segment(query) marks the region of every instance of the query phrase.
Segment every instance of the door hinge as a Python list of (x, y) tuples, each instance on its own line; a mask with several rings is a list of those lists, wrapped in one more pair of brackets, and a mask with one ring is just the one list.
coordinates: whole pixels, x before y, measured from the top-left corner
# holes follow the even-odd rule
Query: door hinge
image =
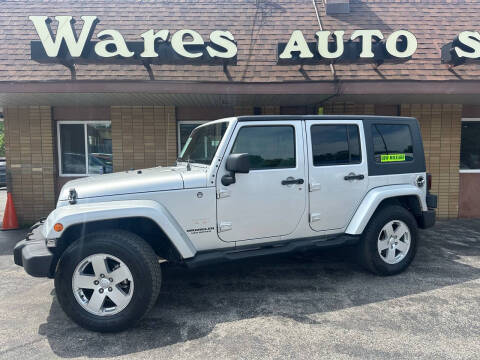
[(217, 192), (217, 199), (225, 198), (230, 196), (230, 191), (228, 190), (223, 189), (219, 189)]
[(218, 227), (218, 232), (224, 232), (232, 229), (232, 223), (230, 222), (220, 222), (219, 226)]
[(321, 185), (320, 183), (316, 183), (312, 182), (313, 183), (309, 183), (309, 192), (313, 192), (314, 191), (319, 190), (321, 189)]
[(311, 213), (310, 216), (310, 222), (315, 222), (321, 220), (321, 214), (319, 213)]

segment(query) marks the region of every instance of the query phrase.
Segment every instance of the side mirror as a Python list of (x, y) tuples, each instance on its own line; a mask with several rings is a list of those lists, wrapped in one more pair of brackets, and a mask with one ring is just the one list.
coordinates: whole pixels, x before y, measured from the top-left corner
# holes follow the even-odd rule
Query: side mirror
[(221, 181), (224, 186), (228, 186), (236, 182), (235, 173), (249, 173), (250, 167), (249, 155), (245, 153), (241, 154), (231, 154), (227, 159), (226, 164), (226, 168), (231, 174), (224, 175), (221, 179)]
[(238, 173), (249, 173), (250, 167), (249, 155), (245, 153), (240, 153), (242, 154), (232, 154), (227, 158), (226, 165), (226, 169), (231, 172)]

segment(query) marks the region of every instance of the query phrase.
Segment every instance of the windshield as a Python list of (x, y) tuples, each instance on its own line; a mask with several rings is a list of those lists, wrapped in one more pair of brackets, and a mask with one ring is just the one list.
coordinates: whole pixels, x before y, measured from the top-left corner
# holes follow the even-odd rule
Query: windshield
[(188, 161), (192, 163), (199, 163), (208, 165), (212, 163), (213, 158), (222, 139), (228, 126), (228, 122), (221, 122), (213, 124), (199, 127), (193, 130), (186, 142), (184, 147), (182, 150), (178, 161)]

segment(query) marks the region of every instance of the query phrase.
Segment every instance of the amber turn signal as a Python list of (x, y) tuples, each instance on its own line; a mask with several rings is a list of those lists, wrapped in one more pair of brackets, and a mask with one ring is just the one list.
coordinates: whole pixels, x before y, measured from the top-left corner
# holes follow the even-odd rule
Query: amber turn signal
[(63, 229), (63, 225), (60, 223), (56, 223), (53, 228), (56, 232), (61, 232)]

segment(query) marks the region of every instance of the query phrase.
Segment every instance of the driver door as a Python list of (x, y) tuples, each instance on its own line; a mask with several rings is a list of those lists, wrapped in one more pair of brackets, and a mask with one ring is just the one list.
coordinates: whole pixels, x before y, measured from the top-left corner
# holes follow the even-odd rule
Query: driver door
[[(229, 242), (257, 239), (273, 238), (288, 235), (295, 230), (306, 208), (306, 180), (302, 121), (247, 121), (238, 123), (224, 157), (217, 176), (217, 211), (218, 233), (221, 240)], [(229, 172), (224, 167), (229, 154), (248, 153), (250, 160), (250, 172), (245, 174), (235, 173), (236, 182), (228, 186), (222, 185), (221, 177)], [(298, 180), (296, 184), (287, 184), (284, 180)]]

